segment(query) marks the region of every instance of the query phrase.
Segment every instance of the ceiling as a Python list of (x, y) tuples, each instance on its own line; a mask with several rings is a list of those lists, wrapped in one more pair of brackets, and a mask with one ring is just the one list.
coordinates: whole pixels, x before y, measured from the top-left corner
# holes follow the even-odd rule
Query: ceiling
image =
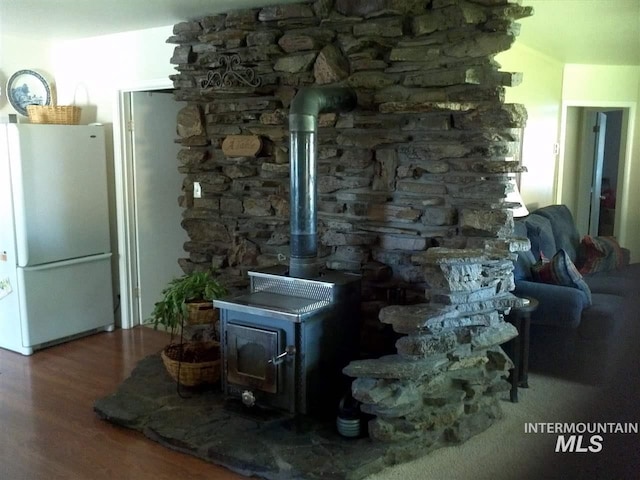
[(640, 0), (523, 0), (522, 4), (534, 7), (534, 16), (520, 20), (521, 32), (518, 41), (565, 63), (601, 64), (606, 65), (640, 65)]
[(294, 3), (301, 0), (0, 0), (0, 34), (6, 34), (69, 39), (89, 37), (170, 25), (207, 15), (258, 6)]
[[(74, 39), (170, 25), (205, 15), (252, 7), (273, 4), (294, 3), (298, 0), (55, 0), (0, 0), (0, 35), (25, 36), (54, 39)], [(518, 41), (565, 63), (640, 65), (640, 0), (523, 0), (519, 3), (534, 6), (534, 16), (521, 20), (522, 28)]]

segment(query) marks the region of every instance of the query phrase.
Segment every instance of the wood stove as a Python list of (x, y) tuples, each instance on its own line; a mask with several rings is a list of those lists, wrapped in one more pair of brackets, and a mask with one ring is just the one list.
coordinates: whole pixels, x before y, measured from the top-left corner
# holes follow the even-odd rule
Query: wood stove
[(348, 379), (340, 372), (357, 354), (357, 341), (360, 300), (360, 276), (336, 272), (328, 272), (315, 279), (305, 279), (286, 276), (287, 267), (274, 267), (263, 271), (249, 272), (250, 293), (232, 299), (214, 300), (214, 304), (221, 312), (222, 387), (228, 397), (241, 400), (246, 407), (258, 406), (275, 409), (292, 414), (307, 414), (317, 416), (335, 414), (340, 396), (349, 390)]
[(358, 275), (336, 272), (320, 273), (317, 251), (317, 139), (318, 113), (326, 111), (349, 111), (357, 105), (357, 95), (352, 89), (343, 87), (300, 88), (291, 103), (289, 115), (290, 151), (290, 249), (289, 267), (277, 266), (265, 271), (249, 272), (250, 290), (248, 294), (229, 300), (215, 300), (213, 304), (221, 310), (221, 350), (223, 362), (222, 383), (225, 393), (230, 397), (240, 398), (246, 407), (260, 406), (276, 408), (294, 414), (335, 413), (339, 396), (349, 387), (340, 370), (357, 354), (357, 338), (360, 301), (360, 280)]

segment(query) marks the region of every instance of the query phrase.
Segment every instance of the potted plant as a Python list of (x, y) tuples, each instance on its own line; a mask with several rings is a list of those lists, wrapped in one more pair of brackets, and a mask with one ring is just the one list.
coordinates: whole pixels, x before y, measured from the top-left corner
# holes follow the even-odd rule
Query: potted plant
[[(172, 280), (162, 292), (162, 298), (155, 305), (149, 321), (156, 329), (160, 324), (173, 334), (185, 325), (215, 323), (218, 310), (213, 308), (212, 300), (228, 294), (226, 288), (208, 271), (201, 271), (181, 276)], [(219, 343), (214, 341), (204, 342), (181, 342), (171, 343), (163, 349), (161, 356), (164, 364), (171, 377), (179, 383), (186, 386), (195, 386), (205, 383), (215, 383), (220, 377), (220, 358)]]
[(162, 299), (155, 304), (150, 320), (156, 328), (161, 324), (173, 334), (178, 328), (186, 324), (210, 323), (216, 319), (210, 316), (215, 315), (212, 300), (228, 294), (226, 288), (208, 270), (189, 274), (173, 279), (162, 292)]

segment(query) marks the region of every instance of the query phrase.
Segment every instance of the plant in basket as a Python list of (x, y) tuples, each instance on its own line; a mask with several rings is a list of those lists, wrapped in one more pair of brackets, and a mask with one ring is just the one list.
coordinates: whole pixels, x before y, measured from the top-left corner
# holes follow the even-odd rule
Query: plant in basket
[(155, 303), (149, 322), (157, 328), (160, 324), (173, 333), (184, 324), (193, 324), (212, 323), (215, 319), (215, 310), (212, 303), (213, 299), (220, 298), (227, 294), (227, 290), (213, 275), (211, 271), (201, 271), (181, 276), (170, 281), (166, 288), (162, 292), (162, 297), (160, 301)]
[[(181, 276), (172, 280), (162, 292), (161, 300), (155, 303), (154, 309), (148, 322), (153, 324), (156, 329), (161, 324), (173, 335), (185, 325), (214, 323), (217, 318), (217, 309), (213, 308), (212, 300), (227, 295), (227, 290), (213, 275), (211, 271), (201, 271)], [(215, 383), (220, 377), (220, 358), (219, 343), (214, 341), (202, 342), (181, 342), (177, 344), (171, 343), (161, 353), (162, 360), (171, 376), (182, 385), (195, 386), (204, 383)]]

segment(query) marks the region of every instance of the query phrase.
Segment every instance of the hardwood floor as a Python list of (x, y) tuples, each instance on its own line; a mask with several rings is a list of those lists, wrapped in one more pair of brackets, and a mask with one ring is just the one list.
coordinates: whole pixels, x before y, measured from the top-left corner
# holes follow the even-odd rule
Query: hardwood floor
[(77, 479), (97, 480), (130, 479), (179, 480), (183, 479), (238, 480), (247, 478), (191, 456), (169, 450), (133, 431), (115, 426), (98, 418), (93, 411), (94, 400), (114, 392), (119, 383), (126, 378), (139, 359), (158, 351), (167, 343), (168, 335), (148, 328), (140, 327), (130, 330), (117, 330), (112, 333), (102, 333), (39, 351), (29, 358), (0, 348), (0, 480)]

